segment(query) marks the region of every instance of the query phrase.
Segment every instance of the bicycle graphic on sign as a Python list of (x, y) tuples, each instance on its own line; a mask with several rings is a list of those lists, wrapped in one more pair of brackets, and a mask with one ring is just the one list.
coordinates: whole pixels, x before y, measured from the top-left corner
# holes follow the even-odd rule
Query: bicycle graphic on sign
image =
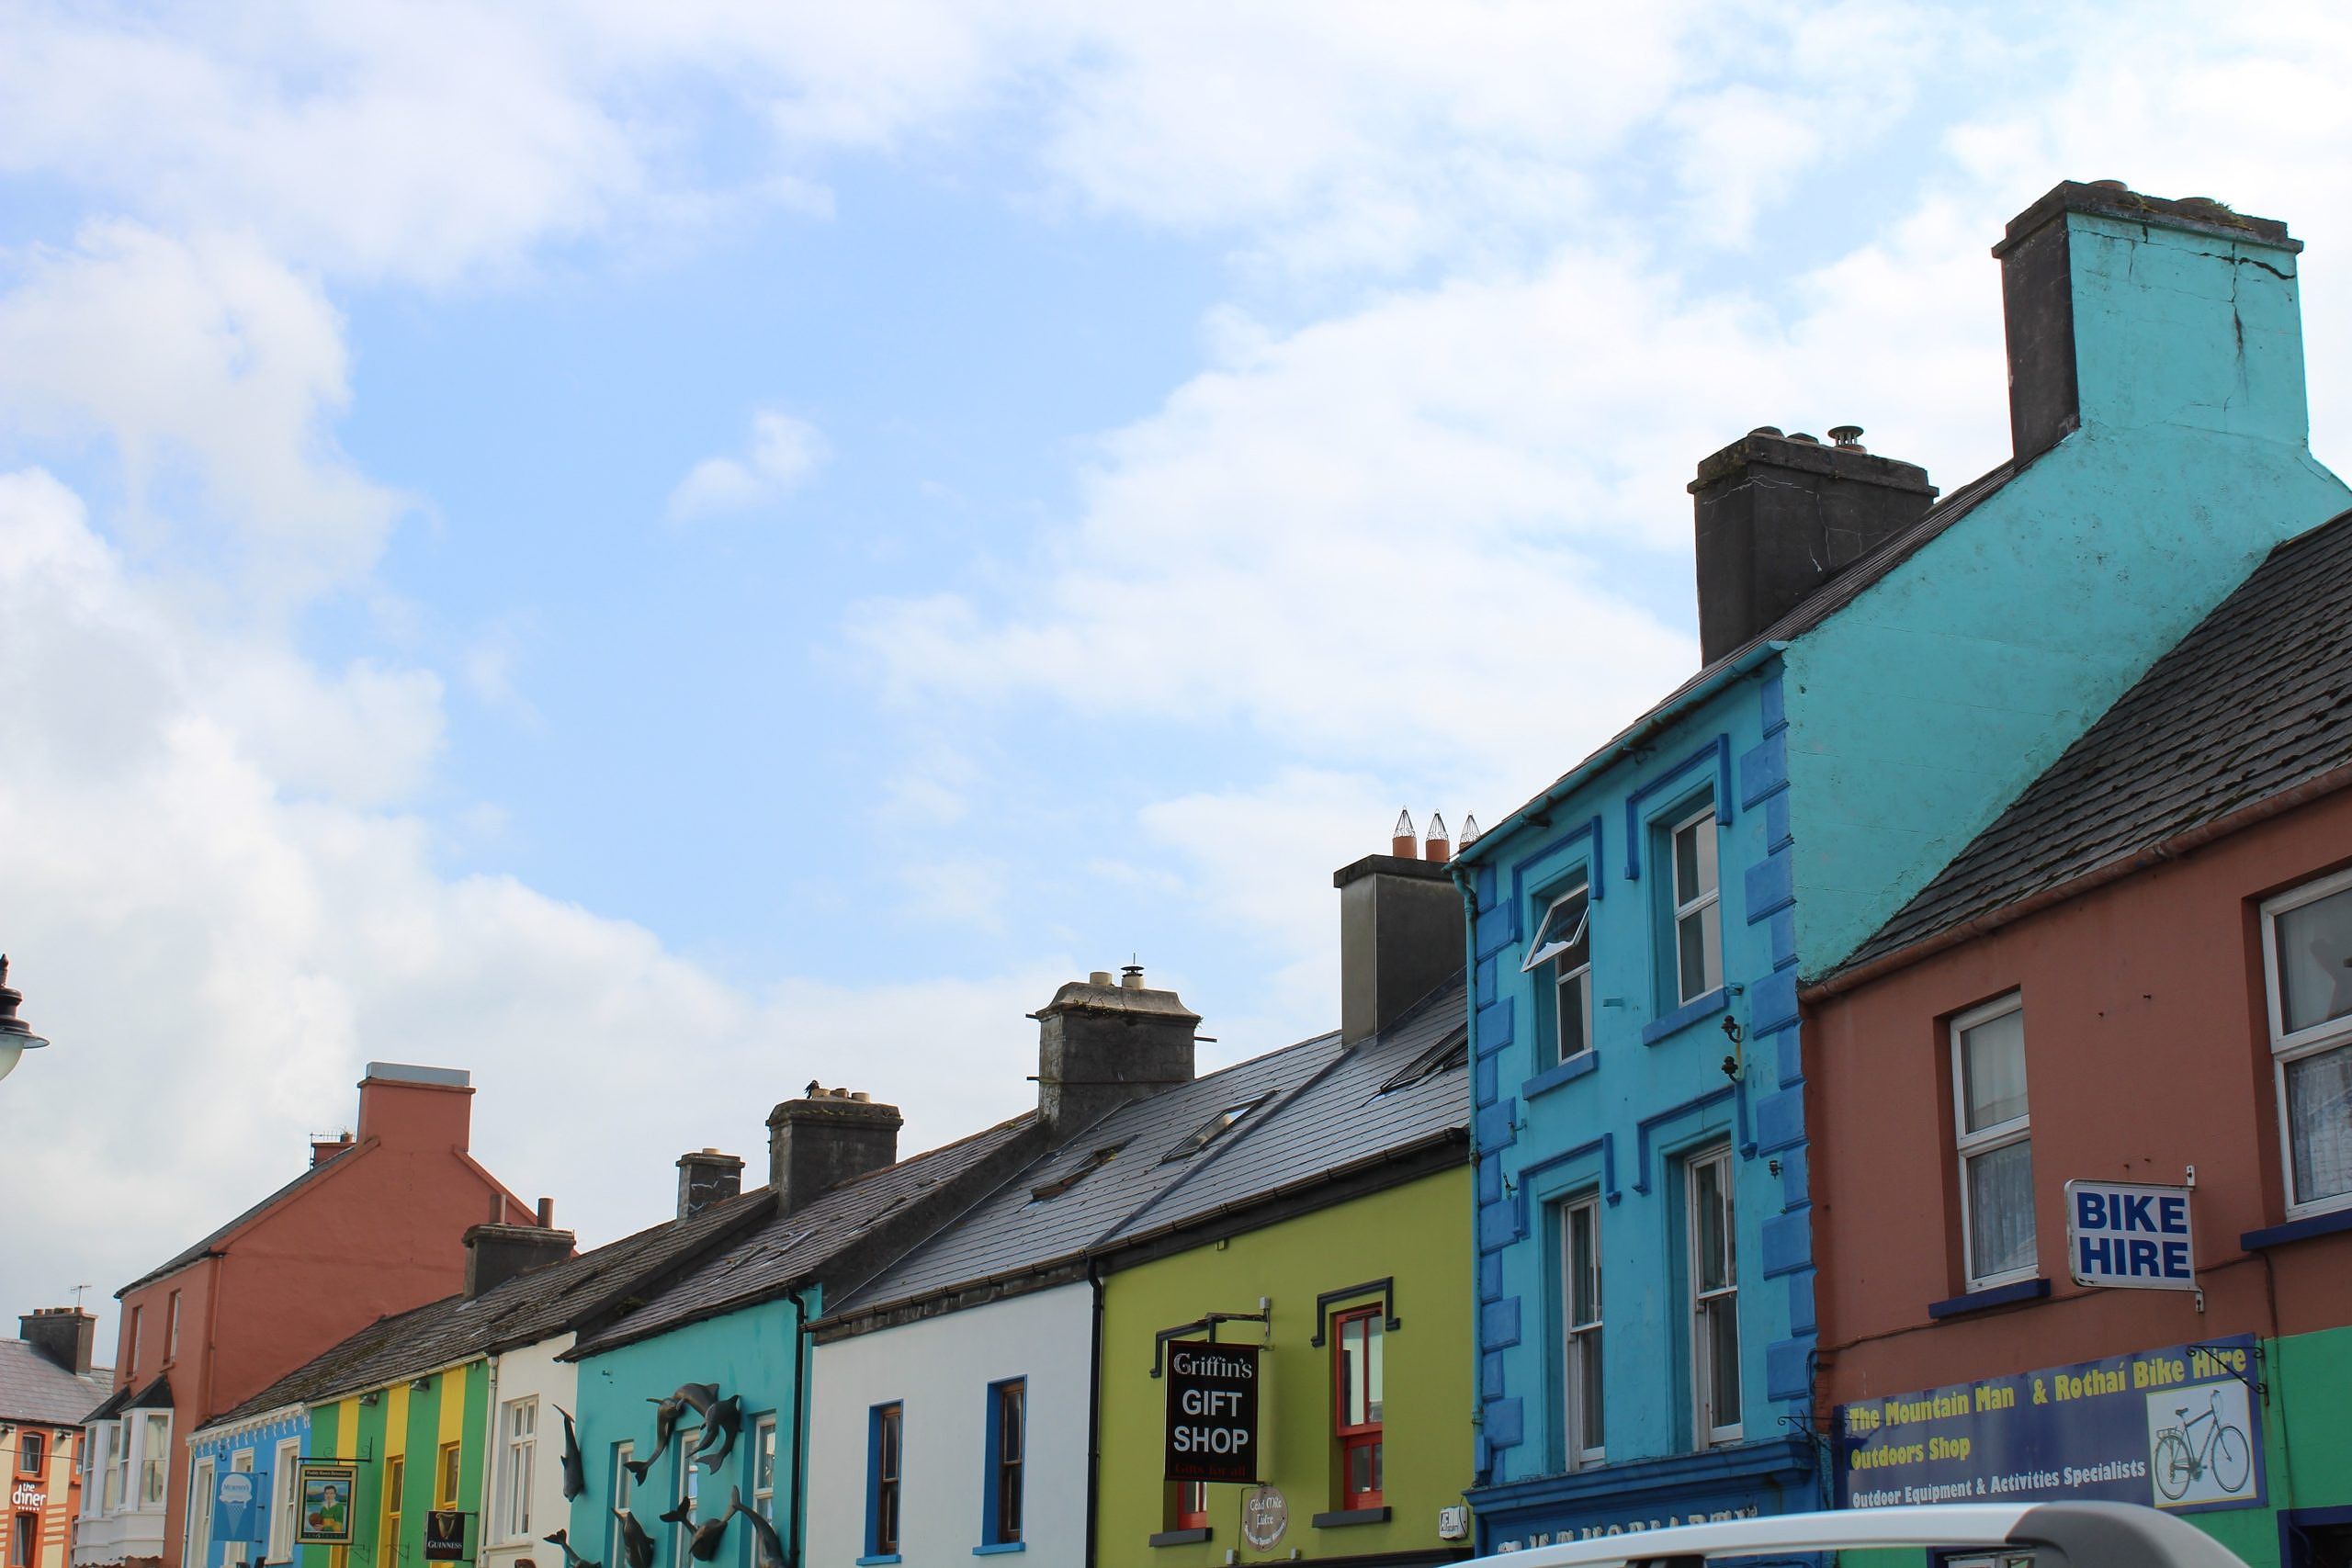
[[(2151, 1450), (2151, 1479), (2164, 1502), (2177, 1505), (2224, 1500), (2245, 1492), (2252, 1478), (2250, 1441), (2244, 1427), (2231, 1420), (2245, 1421), (2246, 1415), (2245, 1390), (2228, 1384), (2211, 1387), (2206, 1409), (2192, 1415), (2193, 1404), (2172, 1405), (2174, 1423), (2156, 1429)], [(2180, 1398), (2183, 1391), (2174, 1390), (2148, 1395), (2151, 1425), (2159, 1421), (2159, 1402)]]

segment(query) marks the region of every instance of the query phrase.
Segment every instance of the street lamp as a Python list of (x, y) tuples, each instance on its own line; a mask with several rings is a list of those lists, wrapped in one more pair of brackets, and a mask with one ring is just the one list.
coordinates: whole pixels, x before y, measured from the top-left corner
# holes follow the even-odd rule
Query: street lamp
[(21, 993), (6, 986), (8, 962), (5, 954), (0, 954), (0, 1079), (4, 1079), (15, 1069), (25, 1051), (44, 1047), (49, 1043), (47, 1040), (32, 1033), (28, 1025), (17, 1015), (22, 998)]

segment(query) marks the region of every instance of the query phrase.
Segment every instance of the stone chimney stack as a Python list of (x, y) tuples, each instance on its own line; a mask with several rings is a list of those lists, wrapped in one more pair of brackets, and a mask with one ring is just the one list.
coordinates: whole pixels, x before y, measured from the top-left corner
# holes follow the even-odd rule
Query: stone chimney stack
[(770, 1131), (770, 1182), (782, 1213), (797, 1213), (829, 1188), (897, 1162), (897, 1137), (904, 1121), (897, 1106), (873, 1102), (867, 1094), (842, 1089), (828, 1089), (812, 1081), (803, 1097), (775, 1105), (767, 1121)]
[(676, 1213), (679, 1219), (687, 1219), (714, 1203), (739, 1196), (741, 1189), (741, 1176), (746, 1163), (741, 1157), (725, 1154), (713, 1147), (682, 1155), (676, 1163), (679, 1173)]
[(1859, 426), (1837, 426), (1832, 444), (1762, 426), (1702, 460), (1688, 491), (1694, 496), (1697, 594), (1702, 664), (1711, 664), (1754, 639), (1858, 558), (1924, 516), (1938, 493), (1921, 467), (1871, 455), (1860, 446)]
[(53, 1364), (78, 1376), (89, 1372), (92, 1364), (96, 1315), (76, 1307), (41, 1308), (19, 1318), (20, 1337)]
[(1400, 854), (1374, 854), (1335, 872), (1332, 882), (1341, 894), (1341, 1042), (1349, 1046), (1379, 1032), (1407, 1009), (1450, 978), (1462, 974), (1465, 961), (1464, 906), (1445, 862)]
[(1129, 965), (1117, 985), (1107, 971), (1094, 972), (1087, 981), (1066, 983), (1035, 1016), (1040, 1024), (1039, 1119), (1056, 1138), (1084, 1126), (1120, 1104), (1146, 1098), (1193, 1079), (1198, 1017), (1186, 1009), (1175, 992), (1146, 988), (1139, 965)]
[(572, 1232), (535, 1225), (485, 1223), (469, 1227), (462, 1238), (467, 1256), (464, 1283), (464, 1295), (470, 1300), (492, 1290), (526, 1270), (572, 1257), (576, 1239)]

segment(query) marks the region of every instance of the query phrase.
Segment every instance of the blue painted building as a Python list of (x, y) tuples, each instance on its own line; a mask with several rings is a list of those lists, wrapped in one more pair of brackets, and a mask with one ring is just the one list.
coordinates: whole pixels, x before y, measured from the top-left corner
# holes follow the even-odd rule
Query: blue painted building
[(220, 1568), (225, 1564), (282, 1564), (294, 1561), (295, 1466), (305, 1452), (309, 1431), (308, 1411), (300, 1405), (292, 1405), (256, 1413), (198, 1431), (190, 1440), (191, 1477), (200, 1495), (214, 1495), (221, 1475), (242, 1472), (253, 1475), (253, 1495), (258, 1501), (252, 1539), (231, 1541), (213, 1529), (203, 1530), (206, 1560), (198, 1568)]
[(1761, 429), (1705, 460), (1694, 484), (1703, 670), (1621, 735), (1460, 855), (1457, 876), (1470, 903), (1480, 1402), (1473, 1499), (1483, 1550), (1715, 1516), (1826, 1506), (1815, 1389), (1814, 1257), (1798, 986), (1844, 957), (1938, 870), (2277, 543), (2341, 511), (2352, 494), (2308, 453), (2294, 242), (2280, 223), (2109, 186), (2065, 184), (2012, 221), (2001, 244), (2014, 455), (1992, 472), (1939, 500), (1920, 468), (1871, 455), (1845, 429), (1829, 444)]

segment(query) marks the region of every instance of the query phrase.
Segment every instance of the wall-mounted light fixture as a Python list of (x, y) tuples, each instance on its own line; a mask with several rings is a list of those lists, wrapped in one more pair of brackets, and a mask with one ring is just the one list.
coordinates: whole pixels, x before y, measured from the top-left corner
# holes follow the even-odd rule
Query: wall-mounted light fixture
[(5, 954), (0, 954), (0, 1079), (4, 1079), (15, 1069), (25, 1052), (44, 1047), (49, 1043), (47, 1040), (33, 1033), (28, 1025), (17, 1016), (17, 1009), (22, 1000), (21, 993), (6, 986), (8, 961)]

